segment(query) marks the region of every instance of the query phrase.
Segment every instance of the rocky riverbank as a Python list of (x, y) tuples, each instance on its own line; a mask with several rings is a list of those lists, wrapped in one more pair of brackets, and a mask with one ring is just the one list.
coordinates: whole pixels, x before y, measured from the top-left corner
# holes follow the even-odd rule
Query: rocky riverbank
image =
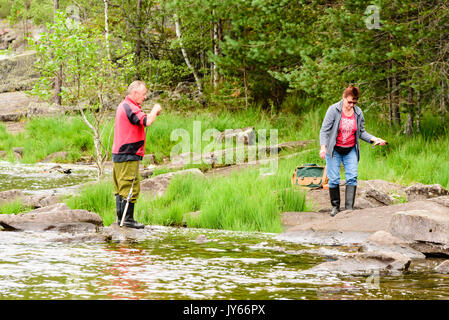
[[(377, 181), (362, 181), (359, 188), (360, 196), (356, 201), (356, 209), (352, 211), (343, 211), (331, 218), (325, 208), (321, 208), (321, 212), (285, 212), (281, 218), (286, 230), (277, 236), (278, 240), (307, 244), (315, 244), (337, 248), (330, 260), (306, 271), (311, 273), (320, 271), (355, 274), (371, 274), (375, 272), (395, 274), (407, 271), (411, 263), (430, 258), (449, 258), (449, 197), (446, 190), (437, 185), (428, 186), (416, 184), (407, 188), (376, 180)], [(121, 228), (115, 223), (105, 227), (98, 214), (84, 210), (72, 210), (54, 198), (50, 199), (34, 199), (34, 205), (39, 208), (24, 214), (10, 215), (0, 215), (0, 226), (6, 231), (58, 232), (60, 236), (55, 241), (67, 242), (142, 241), (151, 236), (151, 225), (140, 230)], [(142, 180), (143, 189), (150, 185), (155, 197), (162, 195), (174, 173)], [(380, 199), (393, 199), (403, 192), (410, 201), (386, 205), (379, 201), (370, 201), (366, 199), (371, 197), (370, 187), (377, 184)], [(0, 192), (0, 198), (22, 197), (31, 203), (33, 199), (16, 191)], [(324, 202), (328, 190), (313, 190), (307, 195), (314, 194), (316, 203)], [(449, 273), (447, 260), (432, 271), (442, 273)], [(196, 174), (202, 174), (199, 170), (195, 169)]]

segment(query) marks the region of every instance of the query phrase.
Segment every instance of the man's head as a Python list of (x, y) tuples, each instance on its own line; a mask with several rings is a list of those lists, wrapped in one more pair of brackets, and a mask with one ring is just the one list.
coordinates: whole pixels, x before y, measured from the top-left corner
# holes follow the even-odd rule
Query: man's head
[(344, 107), (352, 107), (356, 105), (358, 101), (360, 94), (359, 88), (354, 86), (350, 86), (346, 88), (343, 93), (343, 103)]
[(146, 94), (147, 90), (144, 82), (140, 81), (141, 80), (137, 80), (132, 82), (129, 86), (127, 91), (127, 95), (135, 102), (140, 105), (146, 98)]

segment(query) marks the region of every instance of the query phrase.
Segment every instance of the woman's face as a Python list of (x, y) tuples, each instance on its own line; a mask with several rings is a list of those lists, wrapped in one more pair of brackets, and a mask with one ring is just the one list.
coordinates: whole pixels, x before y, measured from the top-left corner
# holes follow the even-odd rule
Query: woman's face
[(343, 107), (347, 109), (352, 108), (357, 104), (358, 100), (353, 97), (349, 95), (345, 98), (343, 98)]

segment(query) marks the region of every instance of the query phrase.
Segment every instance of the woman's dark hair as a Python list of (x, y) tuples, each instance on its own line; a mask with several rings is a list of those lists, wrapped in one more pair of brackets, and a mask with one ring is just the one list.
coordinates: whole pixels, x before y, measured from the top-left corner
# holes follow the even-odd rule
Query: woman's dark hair
[(346, 97), (351, 96), (355, 99), (358, 100), (360, 95), (360, 92), (358, 87), (352, 86), (350, 86), (346, 88), (343, 93), (343, 98), (348, 98)]

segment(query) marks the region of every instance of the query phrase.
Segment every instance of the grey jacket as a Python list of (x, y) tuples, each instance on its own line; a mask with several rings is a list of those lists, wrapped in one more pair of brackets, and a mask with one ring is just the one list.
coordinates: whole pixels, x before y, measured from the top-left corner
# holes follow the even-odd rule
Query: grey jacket
[[(320, 145), (327, 145), (326, 155), (333, 157), (333, 154), (341, 118), (342, 106), (343, 100), (342, 100), (330, 106), (328, 109), (324, 119), (322, 125), (320, 132)], [(356, 143), (355, 145), (357, 153), (358, 160), (360, 160), (360, 155), (359, 138), (371, 144), (371, 138), (375, 137), (369, 133), (365, 131), (364, 125), (365, 121), (362, 112), (360, 108), (354, 105), (354, 111), (356, 119), (357, 127), (355, 138)]]

